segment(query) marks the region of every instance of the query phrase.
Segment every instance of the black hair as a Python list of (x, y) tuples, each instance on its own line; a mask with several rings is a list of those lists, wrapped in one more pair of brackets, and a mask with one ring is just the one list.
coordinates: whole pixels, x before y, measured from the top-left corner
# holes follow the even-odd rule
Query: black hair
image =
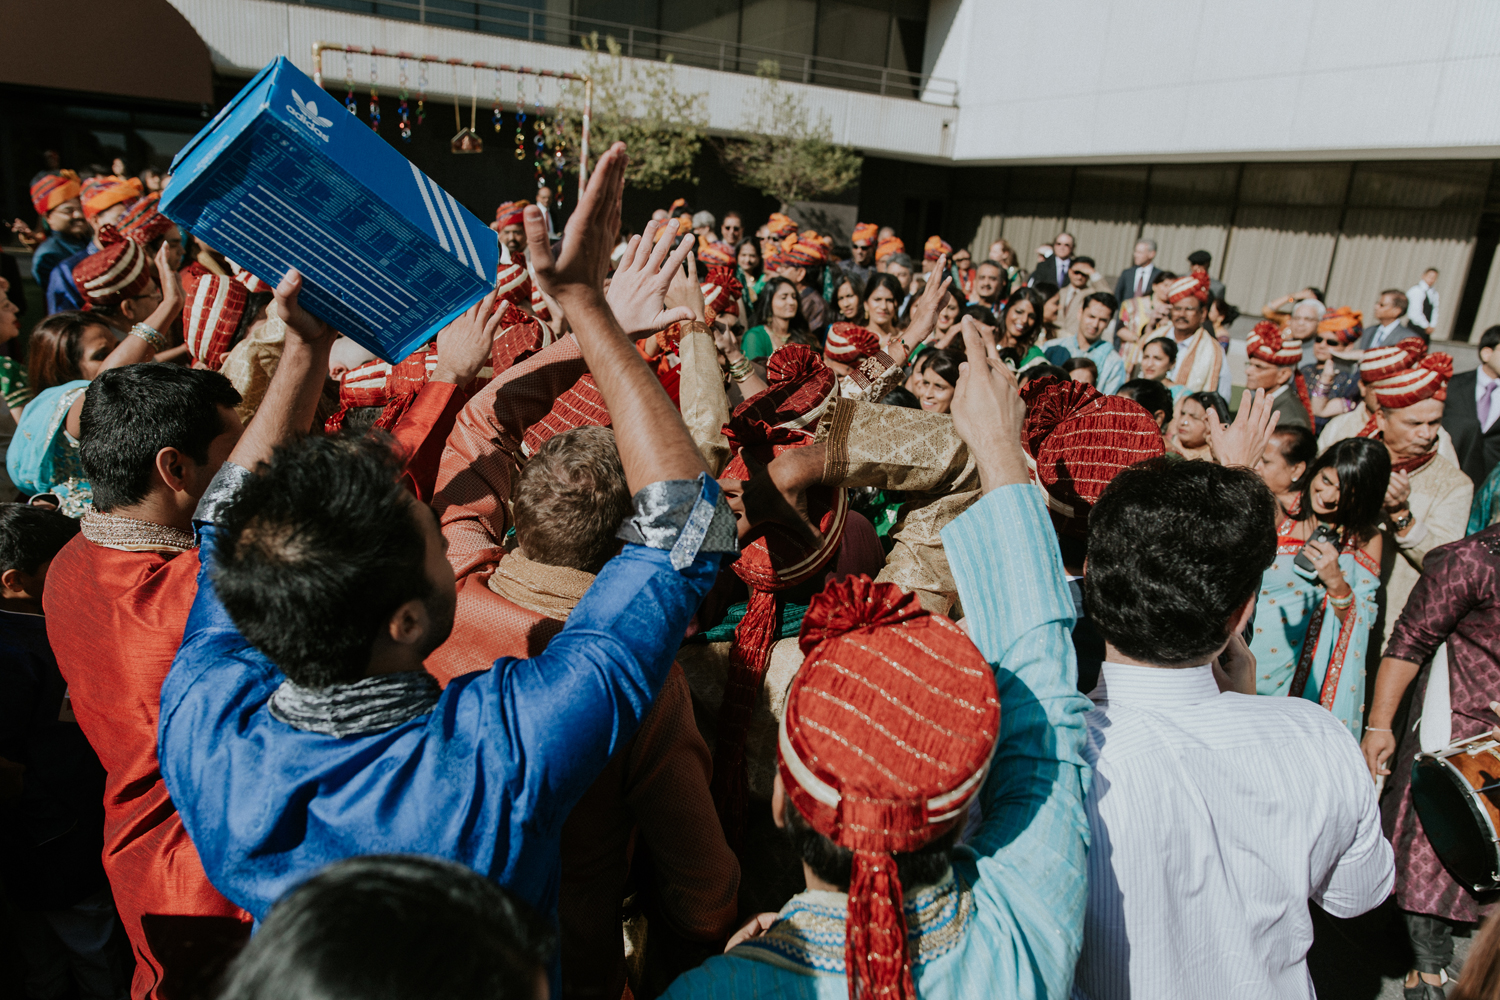
[[(294, 683), (315, 689), (362, 678), (377, 636), (400, 606), (412, 600), (430, 601), (434, 588), (426, 573), (426, 540), (415, 516), (431, 516), (430, 511), (418, 511), (400, 481), (404, 468), (388, 435), (343, 435), (308, 439), (277, 449), (271, 461), (246, 481), (225, 514), (215, 584), (222, 603), (242, 635), (275, 663)], [(437, 622), (434, 632), (443, 633), (442, 610), (429, 604)]]
[(1300, 481), (1301, 504), (1295, 519), (1304, 520), (1315, 516), (1311, 499), (1312, 486), (1319, 472), (1332, 467), (1338, 476), (1339, 498), (1336, 508), (1325, 519), (1343, 529), (1343, 544), (1364, 545), (1379, 528), (1384, 500), (1391, 473), (1391, 464), (1387, 448), (1380, 442), (1368, 438), (1354, 437), (1336, 442), (1314, 460)]
[(901, 288), (899, 280), (889, 273), (883, 272), (872, 273), (861, 300), (865, 305), (876, 290), (883, 287), (892, 294), (898, 310), (906, 294)]
[(242, 341), (249, 333), (250, 329), (274, 298), (274, 292), (270, 291), (250, 292), (247, 296), (246, 303), (235, 331), (231, 339), (231, 347)]
[(847, 272), (838, 272), (833, 285), (835, 304), (841, 287), (845, 284), (849, 284), (857, 299), (863, 304), (865, 287), (863, 282), (857, 277)]
[(1140, 404), (1155, 419), (1158, 412), (1164, 413), (1166, 419), (1170, 420), (1174, 411), (1173, 400), (1169, 389), (1159, 382), (1143, 378), (1136, 378), (1125, 382), (1115, 393), (1132, 399)]
[(884, 404), (907, 408), (920, 409), (921, 405), (920, 400), (908, 390), (899, 386), (890, 390), (880, 401)]
[(1177, 343), (1173, 337), (1156, 337), (1147, 341), (1142, 348), (1142, 354), (1145, 349), (1153, 344), (1159, 345), (1167, 357), (1170, 363), (1175, 364), (1179, 351)]
[(1018, 372), (1018, 384), (1023, 385), (1033, 379), (1045, 376), (1053, 377), (1065, 382), (1070, 380), (1069, 373), (1060, 367), (1047, 363), (1040, 363)]
[(1165, 666), (1202, 665), (1230, 639), (1231, 617), (1256, 596), (1263, 572), (1271, 566), (1277, 553), (1277, 502), (1259, 477), (1251, 470), (1199, 461), (1173, 461), (1157, 457), (1122, 470), (1106, 488), (1089, 516), (1088, 568), (1083, 583), (1085, 610), (1107, 641), (1133, 660)]
[(985, 259), (975, 263), (975, 267), (989, 266), (995, 268), (1003, 277), (1007, 269), (999, 262), (992, 259)]
[(956, 350), (934, 348), (923, 352), (916, 362), (917, 371), (924, 372), (930, 369), (950, 385), (956, 386), (959, 378), (959, 365), (967, 360), (965, 355)]
[(1151, 281), (1151, 287), (1154, 289), (1156, 285), (1164, 282), (1175, 281), (1178, 276), (1174, 273), (1163, 270), (1157, 272), (1153, 277)]
[(1477, 349), (1482, 350), (1486, 348), (1491, 348), (1500, 347), (1500, 325), (1496, 325), (1485, 330), (1478, 342)]
[(1024, 339), (1018, 343), (1019, 353), (1024, 354), (1029, 346), (1034, 343), (1043, 328), (1042, 312), (1050, 294), (1044, 293), (1043, 289), (1051, 289), (1054, 295), (1057, 287), (1048, 283), (1041, 283), (1036, 286), (1019, 286), (1007, 298), (1002, 312), (1002, 316), (1022, 300), (1029, 302), (1033, 310), (1033, 320), (1029, 331)]
[(343, 860), (328, 866), (282, 897), (231, 967), (220, 1000), (416, 1000), (431, 997), (460, 1000), (531, 1000), (537, 995), (540, 976), (556, 952), (555, 932), (515, 895), (463, 866), (425, 856), (373, 855)]
[(736, 266), (738, 263), (738, 258), (741, 250), (748, 244), (755, 250), (759, 268), (764, 272), (764, 256), (758, 243), (753, 237), (745, 237), (735, 247)]
[(80, 456), (84, 470), (92, 486), (94, 507), (102, 512), (141, 502), (151, 490), (157, 452), (171, 446), (201, 465), (208, 461), (211, 442), (226, 430), (218, 407), (237, 407), (242, 397), (226, 377), (217, 372), (166, 363), (146, 362), (103, 371), (91, 382), (80, 414), (82, 437)]
[(1196, 250), (1188, 255), (1186, 259), (1192, 265), (1206, 266), (1210, 264), (1212, 260), (1211, 254), (1205, 250)]
[(784, 284), (790, 286), (797, 295), (799, 304), (798, 310), (788, 321), (788, 331), (794, 335), (801, 335), (798, 342), (813, 342), (811, 331), (806, 319), (801, 312), (799, 286), (794, 280), (781, 276), (773, 276), (767, 280), (752, 312), (751, 326), (768, 326), (774, 314), (772, 303), (779, 287)]
[[(820, 879), (847, 893), (851, 880), (853, 851), (837, 844), (813, 828), (801, 814), (789, 795), (786, 800), (784, 829), (794, 851)], [(892, 853), (903, 892), (908, 895), (917, 889), (938, 882), (950, 867), (950, 854), (962, 827), (962, 823), (917, 851)]]
[(998, 327), (1000, 322), (994, 311), (984, 305), (976, 303), (964, 306), (961, 310), (959, 320), (964, 316), (969, 316), (984, 325), (990, 327)]
[(1106, 306), (1112, 315), (1119, 309), (1119, 303), (1115, 296), (1108, 292), (1094, 292), (1085, 298), (1081, 307), (1085, 309), (1091, 304), (1096, 303)]
[(1093, 268), (1097, 266), (1093, 258), (1085, 256), (1075, 256), (1070, 263), (1070, 276), (1072, 264), (1084, 264), (1091, 268)]
[(1216, 414), (1221, 424), (1227, 427), (1230, 422), (1230, 414), (1227, 404), (1221, 396), (1215, 391), (1201, 391), (1186, 395), (1185, 400), (1191, 400), (1204, 409), (1205, 413), (1212, 411)]
[(1217, 306), (1226, 326), (1231, 325), (1238, 319), (1240, 312), (1236, 306), (1230, 304), (1224, 297), (1220, 296), (1210, 300), (1210, 306)]
[(79, 532), (80, 522), (51, 508), (17, 503), (0, 503), (0, 572), (12, 569), (32, 575), (42, 564), (51, 560)]
[(1029, 286), (1041, 295), (1043, 303), (1060, 294), (1060, 286), (1051, 282), (1041, 281)]
[(1326, 298), (1323, 290), (1314, 286), (1306, 286), (1307, 290), (1313, 293), (1314, 298), (1321, 303), (1326, 303)]
[[(1284, 461), (1291, 467), (1301, 463), (1307, 463), (1307, 468), (1311, 469), (1311, 464), (1317, 456), (1317, 439), (1309, 428), (1297, 424), (1283, 427), (1278, 427), (1272, 436)], [(1303, 477), (1293, 484), (1293, 489), (1299, 489), (1306, 478), (1306, 468)]]
[(1072, 372), (1078, 370), (1085, 370), (1093, 373), (1096, 380), (1098, 376), (1098, 366), (1091, 357), (1073, 357), (1064, 361), (1060, 368), (1071, 377)]

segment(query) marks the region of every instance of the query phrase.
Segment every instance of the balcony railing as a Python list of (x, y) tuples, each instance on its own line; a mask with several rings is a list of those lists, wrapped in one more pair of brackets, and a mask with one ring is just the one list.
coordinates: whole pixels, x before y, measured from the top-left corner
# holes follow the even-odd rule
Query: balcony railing
[(657, 60), (671, 59), (678, 64), (753, 75), (763, 60), (775, 60), (781, 67), (781, 79), (957, 106), (957, 81), (893, 68), (689, 34), (658, 30), (593, 18), (581, 17), (490, 0), (289, 0), (302, 5), (344, 11), (576, 48), (592, 34), (616, 38), (626, 56)]

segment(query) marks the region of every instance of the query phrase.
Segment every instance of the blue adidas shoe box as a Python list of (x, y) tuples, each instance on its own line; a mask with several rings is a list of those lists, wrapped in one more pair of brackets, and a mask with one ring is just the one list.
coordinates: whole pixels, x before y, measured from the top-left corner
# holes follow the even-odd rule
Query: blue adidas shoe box
[(494, 285), (499, 255), (498, 236), (383, 139), (281, 56), (260, 72), (173, 160), (171, 181), (159, 210), (255, 275), (273, 284), (292, 266), (305, 277), (300, 300), (305, 309), (391, 363), (403, 359), (486, 294)]

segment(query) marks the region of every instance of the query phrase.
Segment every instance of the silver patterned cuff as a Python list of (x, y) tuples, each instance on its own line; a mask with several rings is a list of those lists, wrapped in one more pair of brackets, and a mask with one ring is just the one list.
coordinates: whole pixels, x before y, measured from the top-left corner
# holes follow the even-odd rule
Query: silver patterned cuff
[(216, 473), (207, 490), (200, 500), (194, 512), (193, 520), (200, 524), (217, 524), (221, 521), (224, 511), (236, 496), (242, 484), (253, 475), (250, 471), (232, 462), (225, 461)]
[(669, 551), (671, 565), (680, 572), (685, 569), (702, 553), (732, 553), (737, 551), (737, 530), (734, 517), (716, 482), (704, 472), (695, 480), (671, 480), (650, 484), (633, 497), (634, 514), (621, 525), (616, 537), (630, 543)]

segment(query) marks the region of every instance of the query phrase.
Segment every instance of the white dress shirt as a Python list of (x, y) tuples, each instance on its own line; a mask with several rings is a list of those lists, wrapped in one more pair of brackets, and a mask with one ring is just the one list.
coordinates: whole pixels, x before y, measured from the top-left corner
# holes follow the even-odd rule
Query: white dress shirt
[(1086, 756), (1096, 768), (1088, 803), (1092, 839), (1089, 854), (1089, 893), (1083, 947), (1077, 964), (1074, 996), (1092, 1000), (1315, 997), (1305, 958), (1314, 937), (1307, 904), (1309, 898), (1337, 917), (1350, 917), (1370, 910), (1389, 896), (1394, 880), (1393, 851), (1382, 832), (1374, 785), (1351, 733), (1318, 704), (1299, 698), (1220, 694), (1209, 666), (1172, 669), (1105, 663), (1094, 693)]
[[(1423, 331), (1437, 326), (1439, 317), (1439, 300), (1437, 290), (1423, 282), (1419, 282), (1407, 291), (1408, 304), (1407, 321)], [(1430, 320), (1424, 313), (1424, 303), (1427, 299), (1431, 301), (1432, 313)]]

